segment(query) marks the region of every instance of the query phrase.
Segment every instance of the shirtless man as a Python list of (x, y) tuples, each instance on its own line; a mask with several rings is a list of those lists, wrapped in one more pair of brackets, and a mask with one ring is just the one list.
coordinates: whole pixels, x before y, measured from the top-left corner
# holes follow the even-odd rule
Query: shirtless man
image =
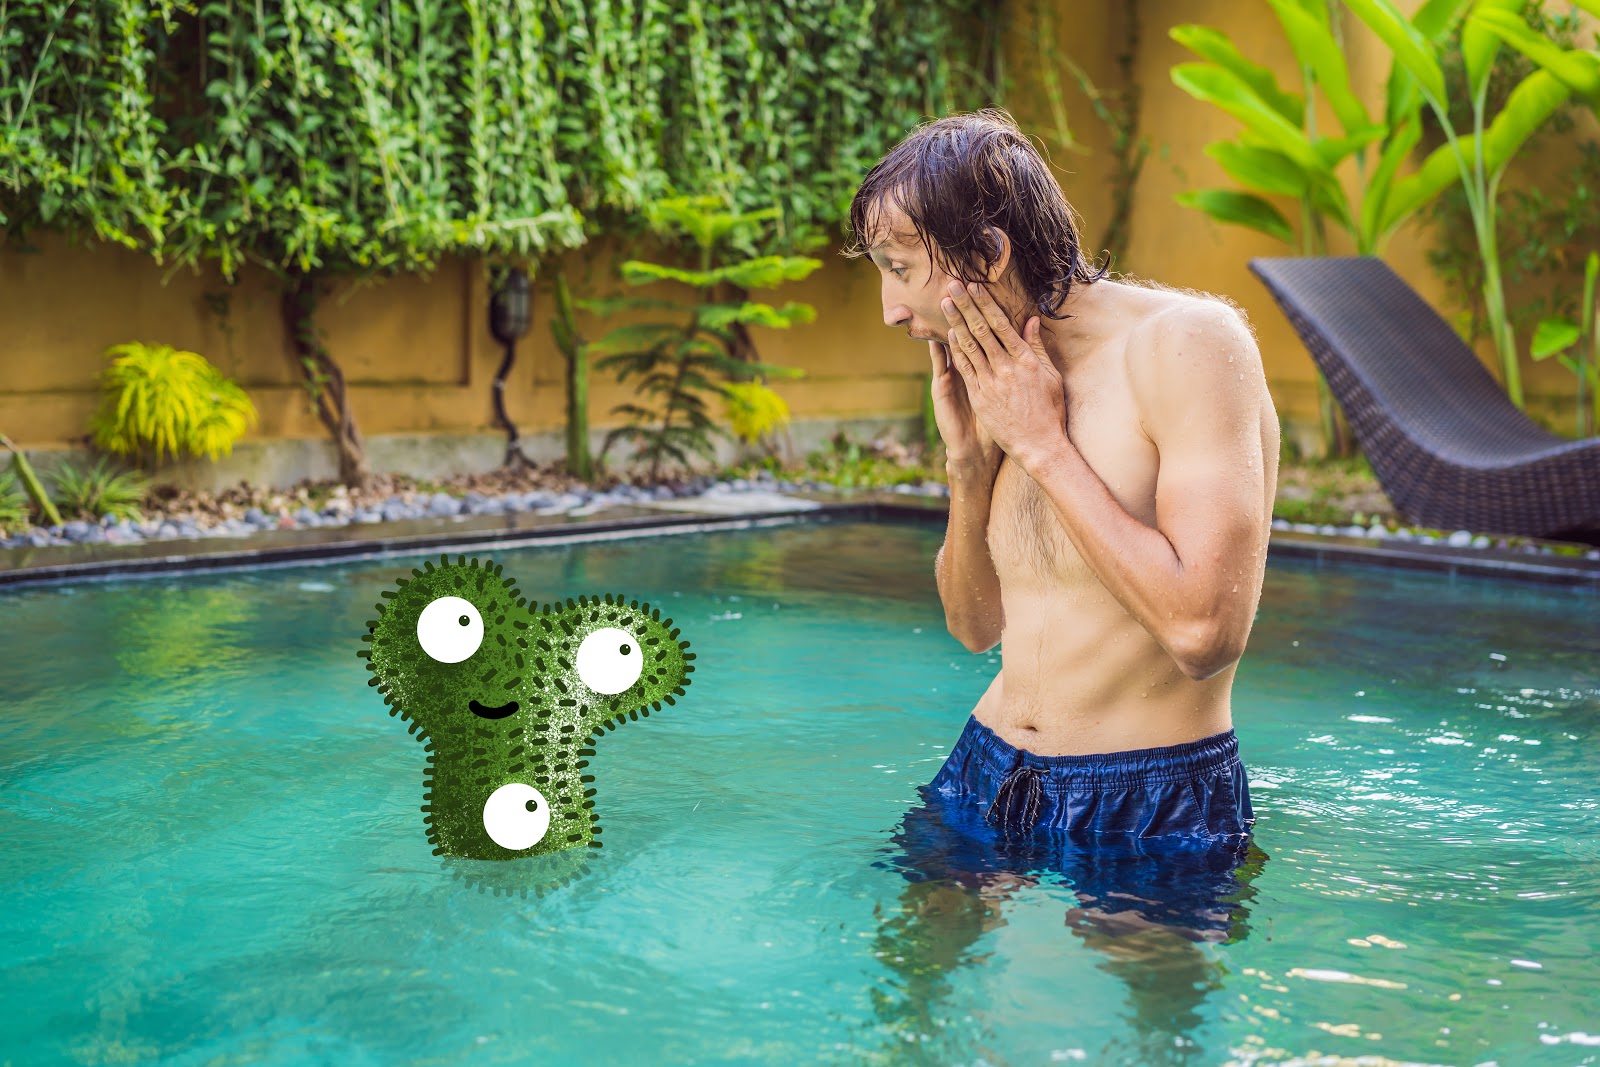
[(974, 653), (1002, 644), (1000, 668), (938, 776), (924, 790), (977, 814), (1004, 838), (1041, 832), (1242, 838), (1255, 820), (1231, 719), (1230, 690), (1261, 597), (1279, 448), (1278, 422), (1251, 330), (1236, 307), (1215, 297), (1108, 279), (1083, 258), (1071, 209), (1042, 158), (1002, 110), (947, 117), (919, 128), (867, 175), (851, 209), (855, 234), (881, 273), (885, 323), (929, 344), (936, 420), (946, 446), (950, 496), (949, 526), (934, 567), (950, 633)]

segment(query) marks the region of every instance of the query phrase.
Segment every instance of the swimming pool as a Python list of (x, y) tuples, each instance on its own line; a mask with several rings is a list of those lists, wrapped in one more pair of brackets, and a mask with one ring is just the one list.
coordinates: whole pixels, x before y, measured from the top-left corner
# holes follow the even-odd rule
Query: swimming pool
[(0, 596), (0, 761), (5, 907), (0, 914), (0, 1064), (1112, 1063), (1153, 1064), (1382, 1063), (1546, 1065), (1600, 1062), (1600, 599), (1590, 593), (1369, 569), (1274, 563), (1235, 692), (1235, 720), (1259, 818), (1228, 944), (1106, 929), (1084, 918), (1068, 879), (1047, 874), (973, 889), (951, 880), (908, 881), (895, 861), (894, 835), (999, 664), (997, 655), (969, 655), (945, 632), (930, 565), (943, 530), (909, 524), (808, 523), (772, 528), (493, 552), (535, 599), (617, 590), (662, 606), (698, 654), (695, 683), (677, 705), (607, 736), (599, 748), (606, 844), (572, 883), (526, 899), (477, 892), (432, 857), (419, 814), (423, 754), (371, 688), (356, 652), (379, 592), (421, 559), (14, 590)]

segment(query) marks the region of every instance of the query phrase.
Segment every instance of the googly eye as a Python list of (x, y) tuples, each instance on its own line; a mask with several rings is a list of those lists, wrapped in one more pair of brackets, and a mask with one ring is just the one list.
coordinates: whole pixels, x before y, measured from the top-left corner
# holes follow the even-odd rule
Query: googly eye
[(488, 835), (497, 845), (510, 851), (521, 851), (538, 843), (548, 832), (551, 816), (549, 805), (542, 793), (532, 786), (524, 783), (508, 783), (495, 790), (486, 801), (483, 811), (483, 824)]
[(637, 638), (627, 631), (613, 627), (605, 627), (592, 632), (583, 639), (576, 656), (576, 668), (580, 678), (587, 687), (597, 693), (612, 695), (625, 691), (635, 683), (643, 672), (643, 653)]
[(443, 663), (455, 663), (465, 660), (475, 653), (483, 641), (484, 629), (482, 618), (477, 608), (470, 602), (460, 597), (446, 596), (434, 600), (424, 608), (418, 619), (417, 636), (424, 651), (434, 660)]

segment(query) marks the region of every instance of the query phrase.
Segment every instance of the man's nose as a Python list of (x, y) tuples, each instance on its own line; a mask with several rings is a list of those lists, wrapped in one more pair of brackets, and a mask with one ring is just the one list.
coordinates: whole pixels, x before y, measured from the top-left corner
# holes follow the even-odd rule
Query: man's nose
[(910, 310), (902, 306), (886, 309), (884, 317), (885, 324), (892, 328), (900, 328), (909, 323), (911, 316)]

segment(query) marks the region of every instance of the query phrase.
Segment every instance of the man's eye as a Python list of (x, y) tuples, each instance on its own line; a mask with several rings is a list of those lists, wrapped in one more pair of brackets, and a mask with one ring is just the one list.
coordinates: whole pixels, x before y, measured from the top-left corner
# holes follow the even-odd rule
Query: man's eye
[(897, 277), (901, 277), (906, 268), (892, 268), (891, 273), (896, 275)]

